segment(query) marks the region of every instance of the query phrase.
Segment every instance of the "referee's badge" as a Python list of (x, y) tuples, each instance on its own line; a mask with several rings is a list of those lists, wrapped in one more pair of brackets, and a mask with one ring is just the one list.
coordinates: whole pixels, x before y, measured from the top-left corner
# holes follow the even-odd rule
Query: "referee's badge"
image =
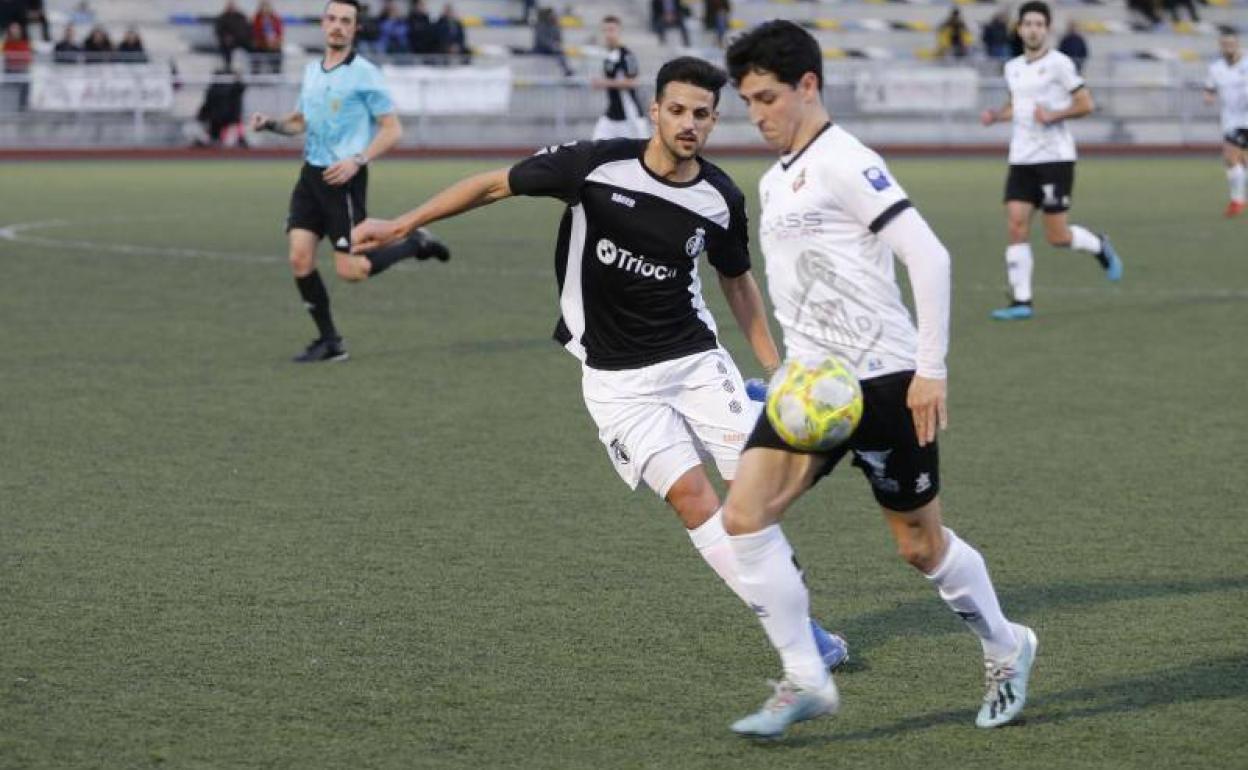
[(705, 250), (705, 232), (704, 228), (696, 228), (693, 236), (686, 241), (685, 250), (688, 256), (692, 258), (696, 258)]

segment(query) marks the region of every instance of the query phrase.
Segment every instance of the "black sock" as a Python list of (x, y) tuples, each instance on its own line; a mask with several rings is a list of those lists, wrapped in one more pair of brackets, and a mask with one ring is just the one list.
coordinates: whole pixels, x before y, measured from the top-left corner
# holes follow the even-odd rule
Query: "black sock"
[(300, 294), (320, 333), (322, 339), (339, 339), (340, 337), (333, 323), (330, 311), (330, 300), (324, 284), (317, 270), (313, 270), (309, 275), (301, 277), (296, 277), (295, 281)]
[(371, 265), (369, 277), (375, 277), (399, 261), (416, 256), (421, 244), (421, 240), (417, 235), (413, 234), (370, 253), (364, 255)]

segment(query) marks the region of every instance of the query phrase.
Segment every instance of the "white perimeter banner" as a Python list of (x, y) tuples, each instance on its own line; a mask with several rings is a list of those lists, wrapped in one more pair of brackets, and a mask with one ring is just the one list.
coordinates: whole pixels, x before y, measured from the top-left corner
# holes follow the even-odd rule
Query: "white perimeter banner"
[(512, 72), (510, 67), (420, 66), (384, 65), (382, 71), (399, 113), (431, 115), (442, 114), (506, 114), (509, 109), (512, 87)]
[(173, 86), (171, 74), (168, 67), (157, 65), (123, 64), (69, 65), (33, 68), (30, 106), (32, 110), (77, 112), (90, 111), (164, 111), (173, 107)]
[(968, 68), (903, 69), (858, 73), (855, 79), (855, 97), (858, 107), (865, 112), (924, 112), (941, 113), (953, 110), (976, 109), (978, 102), (979, 77), (975, 70)]

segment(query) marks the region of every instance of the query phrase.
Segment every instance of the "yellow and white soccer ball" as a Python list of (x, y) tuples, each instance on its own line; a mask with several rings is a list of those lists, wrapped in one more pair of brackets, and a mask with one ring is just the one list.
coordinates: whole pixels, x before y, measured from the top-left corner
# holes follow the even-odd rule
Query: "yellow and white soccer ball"
[(769, 422), (782, 439), (793, 448), (804, 451), (828, 451), (847, 440), (857, 427), (863, 412), (863, 398), (858, 380), (839, 359), (830, 356), (822, 360), (790, 359), (773, 375), (769, 385), (765, 410)]

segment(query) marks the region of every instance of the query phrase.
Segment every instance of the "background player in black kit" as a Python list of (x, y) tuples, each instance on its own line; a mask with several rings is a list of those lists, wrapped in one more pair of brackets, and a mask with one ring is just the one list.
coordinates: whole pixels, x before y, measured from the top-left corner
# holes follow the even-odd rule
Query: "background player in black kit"
[[(632, 489), (643, 483), (672, 505), (702, 557), (740, 597), (735, 562), (717, 509), (720, 501), (702, 465), (702, 454), (714, 459), (721, 477), (730, 482), (735, 475), (738, 457), (759, 410), (747, 398), (738, 369), (718, 341), (715, 324), (701, 296), (698, 261), (704, 253), (717, 271), (721, 288), (760, 365), (769, 372), (779, 366), (779, 354), (770, 333), (760, 292), (750, 272), (744, 195), (724, 172), (698, 156), (716, 122), (719, 91), (726, 82), (725, 73), (701, 59), (685, 57), (667, 62), (659, 72), (650, 115), (656, 133), (649, 141), (620, 139), (549, 147), (512, 167), (483, 173), (458, 182), (395, 221), (367, 220), (352, 230), (356, 250), (379, 248), (431, 222), (516, 195), (554, 197), (568, 204), (559, 229), (556, 263), (561, 312), (554, 338), (582, 362), (584, 399), (615, 469)], [(843, 644), (811, 622), (828, 666), (844, 659)]]
[(643, 115), (636, 90), (640, 68), (635, 54), (621, 43), (621, 21), (617, 16), (609, 15), (603, 19), (602, 26), (603, 41), (608, 51), (603, 62), (603, 76), (593, 81), (593, 87), (607, 90), (607, 108), (596, 124), (593, 135), (594, 140), (621, 138), (643, 139), (649, 137), (649, 122)]

